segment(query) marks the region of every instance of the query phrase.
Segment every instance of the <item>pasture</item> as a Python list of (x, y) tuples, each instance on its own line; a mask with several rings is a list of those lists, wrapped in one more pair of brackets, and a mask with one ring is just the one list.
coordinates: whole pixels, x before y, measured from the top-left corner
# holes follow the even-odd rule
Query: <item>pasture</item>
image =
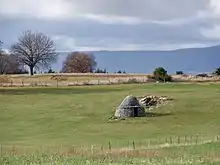
[[(43, 87), (21, 88), (17, 87), (5, 88), (0, 88), (0, 133), (1, 155), (0, 164), (63, 164), (154, 164), (203, 164), (220, 162), (220, 142), (219, 138), (220, 132), (220, 122), (219, 118), (220, 114), (220, 84), (138, 84), (116, 85), (90, 86), (64, 87), (57, 88), (49, 87)], [(175, 99), (168, 105), (153, 110), (153, 117), (134, 118), (118, 121), (108, 119), (114, 114), (115, 109), (126, 96), (131, 94), (137, 96), (142, 96), (147, 94), (167, 96)]]

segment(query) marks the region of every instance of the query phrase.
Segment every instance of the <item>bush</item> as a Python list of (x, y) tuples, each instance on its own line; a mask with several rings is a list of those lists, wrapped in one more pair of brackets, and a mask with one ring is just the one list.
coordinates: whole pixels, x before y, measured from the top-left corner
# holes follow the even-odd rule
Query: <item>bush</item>
[(176, 75), (183, 75), (184, 74), (183, 71), (176, 71)]
[(139, 83), (137, 79), (136, 78), (132, 78), (130, 79), (125, 83), (128, 84), (132, 84)]
[(208, 74), (204, 73), (200, 73), (202, 74), (197, 74), (196, 77), (208, 77)]
[(168, 75), (166, 70), (162, 67), (159, 67), (155, 69), (153, 73), (153, 79), (157, 80), (158, 81), (168, 82), (172, 81), (172, 77), (169, 75)]
[(172, 76), (168, 75), (164, 76), (166, 77), (158, 77), (152, 76), (152, 80), (153, 79), (157, 81), (164, 82), (171, 82), (172, 80)]
[(106, 69), (103, 70), (99, 68), (98, 67), (95, 71), (95, 73), (107, 73)]
[(214, 74), (220, 76), (220, 67), (216, 68), (216, 70), (214, 72)]

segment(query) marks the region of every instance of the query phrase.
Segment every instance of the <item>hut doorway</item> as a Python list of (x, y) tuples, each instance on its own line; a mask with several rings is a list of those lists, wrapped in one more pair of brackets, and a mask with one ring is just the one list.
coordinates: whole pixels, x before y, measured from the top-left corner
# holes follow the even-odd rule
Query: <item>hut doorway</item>
[(134, 107), (133, 112), (134, 110), (134, 117), (138, 117), (138, 107)]

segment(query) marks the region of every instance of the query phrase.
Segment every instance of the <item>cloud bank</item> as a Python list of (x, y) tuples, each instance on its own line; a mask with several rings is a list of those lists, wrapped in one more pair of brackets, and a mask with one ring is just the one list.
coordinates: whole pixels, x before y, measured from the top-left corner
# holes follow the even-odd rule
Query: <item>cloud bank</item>
[(57, 49), (61, 51), (84, 50), (169, 50), (180, 48), (197, 47), (201, 47), (220, 44), (220, 0), (140, 0), (136, 1), (132, 0), (37, 0), (0, 0), (0, 40), (4, 41), (5, 48), (7, 48), (13, 43), (17, 41), (17, 37), (21, 35), (23, 31), (28, 29), (37, 30), (45, 33), (57, 42)]

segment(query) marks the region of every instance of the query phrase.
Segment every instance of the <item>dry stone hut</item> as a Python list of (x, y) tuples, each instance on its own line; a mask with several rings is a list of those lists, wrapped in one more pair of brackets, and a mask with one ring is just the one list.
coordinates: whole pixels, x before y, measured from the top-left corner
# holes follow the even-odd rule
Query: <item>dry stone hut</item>
[(134, 117), (141, 117), (145, 116), (145, 110), (143, 106), (141, 106), (137, 98), (131, 95), (129, 96), (127, 96), (122, 102), (116, 110), (115, 113), (115, 117), (119, 118)]

